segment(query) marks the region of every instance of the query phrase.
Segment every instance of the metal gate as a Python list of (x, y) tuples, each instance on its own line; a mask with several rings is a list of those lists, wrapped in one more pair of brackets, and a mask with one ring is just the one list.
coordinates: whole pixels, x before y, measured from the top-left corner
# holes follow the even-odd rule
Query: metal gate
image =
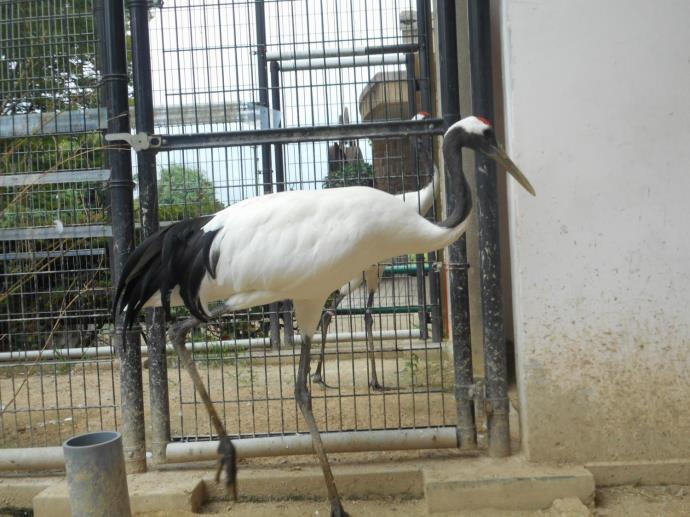
[[(432, 6), (426, 0), (381, 0), (374, 8), (360, 0), (229, 1), (211, 0), (127, 1), (130, 38), (121, 2), (110, 0), (75, 1), (71, 12), (59, 3), (26, 0), (5, 8), (2, 41), (15, 41), (19, 23), (63, 23), (47, 36), (64, 40), (66, 68), (80, 58), (81, 73), (92, 68), (96, 85), (76, 87), (69, 75), (60, 84), (72, 106), (53, 106), (52, 120), (46, 121), (46, 109), (21, 108), (21, 100), (1, 120), (5, 155), (14, 166), (0, 176), (11, 213), (25, 225), (2, 225), (3, 277), (8, 295), (3, 312), (3, 372), (1, 383), (3, 446), (55, 445), (74, 432), (95, 428), (121, 427), (132, 469), (143, 469), (147, 448), (157, 462), (166, 461), (166, 452), (184, 461), (184, 449), (169, 442), (207, 441), (213, 437), (210, 421), (173, 353), (166, 353), (161, 311), (148, 312), (144, 347), (138, 329), (127, 335), (127, 354), (114, 361), (108, 305), (112, 286), (132, 245), (160, 227), (185, 217), (211, 213), (240, 200), (277, 191), (331, 188), (359, 183), (408, 196), (416, 203), (418, 191), (432, 179), (438, 152), (434, 137), (459, 117), (454, 2), (437, 2), (439, 45), (435, 49), (431, 32)], [(476, 446), (473, 403), (483, 395), (474, 387), (469, 342), (466, 258), (464, 238), (442, 259), (434, 253), (394, 258), (382, 267), (381, 285), (368, 312), (366, 289), (354, 289), (335, 309), (325, 347), (324, 386), (312, 383), (314, 412), (322, 432), (346, 436), (351, 448), (377, 448), (401, 435), (413, 446)], [(307, 431), (292, 397), (299, 348), (289, 300), (223, 318), (191, 334), (188, 344), (230, 435), (271, 443)], [(28, 190), (33, 204), (41, 203), (37, 190), (64, 193), (68, 184), (79, 200), (38, 222), (36, 206), (18, 208), (15, 198)], [(42, 311), (25, 304), (55, 290), (61, 287), (40, 334), (29, 323)], [(63, 131), (81, 161), (56, 159), (52, 170), (37, 162), (38, 153), (59, 153)], [(505, 366), (503, 362), (503, 388), (491, 395), (493, 415), (504, 413)], [(443, 341), (444, 294), (450, 292), (450, 345)], [(74, 320), (79, 336), (58, 341), (53, 334)], [(84, 35), (92, 44), (93, 68), (77, 50)], [(418, 112), (436, 113), (439, 97), (443, 116), (412, 120)], [(18, 342), (17, 322), (33, 340)], [(441, 193), (427, 216), (440, 216)], [(368, 332), (364, 323), (367, 311), (373, 318), (373, 332)], [(9, 64), (1, 83), (10, 85), (12, 68)], [(56, 143), (37, 141), (36, 128)], [(438, 80), (432, 71), (436, 59), (442, 61)], [(374, 371), (383, 390), (369, 386)], [(76, 306), (87, 305), (88, 318), (79, 315)], [(55, 424), (58, 434), (36, 430)], [(85, 100), (71, 100), (78, 87)], [(148, 355), (142, 375), (141, 350)], [(312, 372), (321, 340), (316, 339)], [(21, 437), (20, 426), (30, 430), (27, 439)], [(34, 165), (17, 166), (23, 156)], [(101, 194), (108, 179), (110, 198)], [(61, 94), (54, 86), (53, 105)], [(130, 42), (131, 67), (125, 50)], [(55, 77), (64, 72), (51, 65)]]

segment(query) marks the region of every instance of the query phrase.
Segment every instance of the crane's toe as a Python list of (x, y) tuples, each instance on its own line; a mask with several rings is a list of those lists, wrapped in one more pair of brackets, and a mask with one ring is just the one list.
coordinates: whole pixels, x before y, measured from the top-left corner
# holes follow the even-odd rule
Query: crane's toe
[(328, 385), (324, 380), (320, 372), (317, 371), (316, 373), (311, 376), (311, 381), (313, 384), (317, 384), (323, 387), (323, 388), (332, 389), (336, 389), (339, 387), (337, 386)]
[(225, 469), (225, 477), (226, 489), (234, 501), (237, 501), (237, 495), (236, 476), (237, 478), (236, 452), (235, 448), (229, 437), (225, 436), (220, 439), (219, 443), (218, 452), (220, 456), (216, 474), (216, 482), (220, 482), (220, 476), (221, 470)]
[(390, 391), (394, 391), (398, 389), (394, 387), (385, 386), (379, 383), (378, 380), (370, 380), (369, 385), (370, 389), (380, 392)]
[(344, 509), (341, 503), (339, 502), (336, 504), (331, 506), (331, 517), (349, 517), (349, 515)]
[(375, 391), (383, 391), (386, 389), (376, 380), (370, 380), (369, 385), (370, 388)]

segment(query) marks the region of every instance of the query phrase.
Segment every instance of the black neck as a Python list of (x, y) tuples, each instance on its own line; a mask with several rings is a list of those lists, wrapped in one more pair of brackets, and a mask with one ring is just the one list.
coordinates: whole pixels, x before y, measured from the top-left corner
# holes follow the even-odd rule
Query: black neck
[(472, 200), (470, 188), (462, 169), (462, 156), (461, 152), (462, 148), (465, 144), (463, 137), (466, 133), (460, 129), (447, 133), (444, 139), (442, 148), (444, 157), (445, 167), (446, 173), (445, 177), (447, 189), (447, 200), (449, 205), (453, 207), (451, 213), (439, 225), (448, 228), (453, 228), (465, 221), (472, 209)]

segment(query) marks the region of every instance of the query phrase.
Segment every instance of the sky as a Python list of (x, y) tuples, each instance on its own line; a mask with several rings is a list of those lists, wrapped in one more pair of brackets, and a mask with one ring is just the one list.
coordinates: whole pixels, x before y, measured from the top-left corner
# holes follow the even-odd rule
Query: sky
[[(162, 9), (151, 9), (150, 30), (154, 104), (176, 118), (176, 126), (158, 124), (156, 132), (169, 134), (220, 131), (233, 131), (261, 127), (262, 116), (237, 117), (237, 105), (251, 106), (259, 101), (256, 36), (255, 6), (253, 1), (204, 0), (165, 0)], [(416, 0), (274, 0), (265, 2), (267, 51), (286, 53), (298, 51), (385, 45), (402, 43), (399, 19), (400, 10), (415, 10)], [(362, 90), (377, 72), (403, 70), (401, 65), (381, 65), (381, 56), (371, 56), (369, 66), (305, 71), (285, 71), (280, 74), (282, 113), (274, 115), (284, 127), (336, 124), (344, 108), (348, 109), (351, 122), (360, 122), (358, 102)], [(158, 153), (159, 169), (176, 163), (200, 171), (214, 184), (217, 196), (225, 205), (260, 193), (260, 150), (252, 147)], [(327, 143), (303, 143), (284, 146), (286, 177), (292, 188), (321, 188), (321, 181), (327, 173)], [(361, 141), (360, 146), (366, 161), (371, 162), (371, 147), (368, 141)], [(195, 106), (191, 113), (187, 108), (184, 123), (179, 122), (180, 106)]]

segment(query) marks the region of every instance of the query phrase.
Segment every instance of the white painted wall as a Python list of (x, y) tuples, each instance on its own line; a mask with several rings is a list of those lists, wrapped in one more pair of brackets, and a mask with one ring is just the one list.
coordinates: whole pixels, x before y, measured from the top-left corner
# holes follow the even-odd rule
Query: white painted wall
[(503, 67), (507, 142), (511, 154), (536, 187), (538, 197), (532, 198), (511, 182), (511, 245), (523, 443), (530, 459), (584, 462), (654, 460), (690, 457), (690, 1), (684, 0), (653, 2), (646, 0), (504, 0), (501, 13)]

